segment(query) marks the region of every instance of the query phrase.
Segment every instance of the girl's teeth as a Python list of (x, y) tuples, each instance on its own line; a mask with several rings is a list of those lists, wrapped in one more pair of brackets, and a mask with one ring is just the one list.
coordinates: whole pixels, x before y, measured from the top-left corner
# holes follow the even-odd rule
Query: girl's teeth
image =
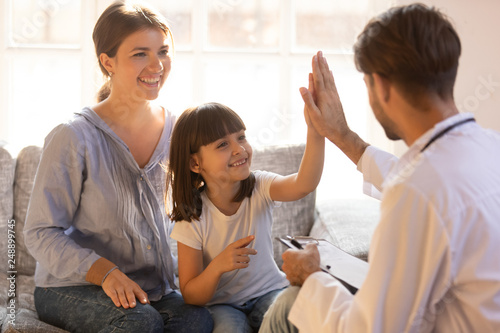
[(242, 161), (237, 163), (232, 164), (231, 166), (238, 166), (243, 164), (247, 161), (245, 160)]

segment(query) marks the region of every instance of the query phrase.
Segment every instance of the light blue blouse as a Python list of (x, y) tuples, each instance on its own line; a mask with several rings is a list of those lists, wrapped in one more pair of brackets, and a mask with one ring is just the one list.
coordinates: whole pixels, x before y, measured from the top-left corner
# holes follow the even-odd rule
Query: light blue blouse
[(165, 125), (159, 142), (148, 164), (141, 170), (125, 144), (91, 108), (85, 108), (69, 122), (58, 126), (47, 136), (35, 180), (24, 231), (26, 245), (37, 262), (35, 277), (36, 285), (42, 287), (56, 287), (86, 285), (85, 277), (89, 269), (96, 260), (103, 257), (114, 263), (143, 289), (153, 301), (175, 289), (173, 259), (170, 249), (170, 233), (174, 225), (167, 217), (165, 209), (165, 166), (167, 161), (171, 134), (175, 119), (169, 112), (165, 111)]

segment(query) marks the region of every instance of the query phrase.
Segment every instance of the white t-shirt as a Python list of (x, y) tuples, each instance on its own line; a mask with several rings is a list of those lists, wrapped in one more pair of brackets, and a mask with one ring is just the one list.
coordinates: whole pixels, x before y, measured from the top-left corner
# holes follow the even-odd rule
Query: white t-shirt
[(441, 332), (500, 332), (500, 236), (500, 133), (483, 129), (475, 123), (467, 123), (455, 128), (438, 139), (421, 154), (421, 149), (435, 135), (445, 128), (472, 116), (468, 114), (460, 114), (442, 121), (416, 141), (399, 160), (388, 154), (373, 147), (366, 149), (360, 161), (364, 179), (382, 191), (381, 214), (380, 221), (371, 241), (369, 258), (370, 268), (364, 283), (354, 297), (338, 281), (323, 273), (315, 273), (306, 280), (290, 312), (289, 319), (303, 332), (373, 332), (377, 333), (404, 332), (416, 333)]
[(274, 260), (272, 238), (272, 210), (276, 204), (270, 199), (269, 188), (277, 174), (261, 171), (255, 171), (256, 184), (251, 197), (243, 200), (238, 210), (234, 215), (226, 216), (217, 209), (206, 195), (206, 193), (202, 191), (202, 213), (199, 221), (188, 222), (182, 221), (175, 223), (171, 237), (187, 246), (203, 251), (203, 258), (204, 268), (231, 243), (250, 235), (255, 235), (255, 240), (247, 247), (256, 249), (258, 254), (251, 256), (249, 267), (224, 273), (221, 278), (214, 296), (207, 305), (226, 303), (240, 305), (251, 299), (265, 294), (270, 291), (282, 288), (288, 285), (285, 275), (279, 269)]

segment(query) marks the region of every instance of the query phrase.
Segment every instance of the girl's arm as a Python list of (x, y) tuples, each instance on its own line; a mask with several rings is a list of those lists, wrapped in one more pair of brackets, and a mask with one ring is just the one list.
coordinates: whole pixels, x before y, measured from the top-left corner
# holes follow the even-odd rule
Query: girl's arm
[[(277, 176), (271, 184), (270, 189), (270, 195), (272, 200), (277, 201), (294, 201), (302, 198), (311, 192), (315, 190), (320, 181), (324, 163), (324, 158), (325, 138), (316, 131), (309, 118), (307, 104), (304, 107), (304, 115), (307, 126), (307, 140), (305, 150), (298, 173), (293, 174), (286, 176)], [(309, 90), (314, 97), (313, 88), (312, 76), (310, 73), (309, 78)]]
[(258, 252), (254, 249), (246, 247), (256, 238), (252, 235), (241, 239), (227, 246), (225, 250), (215, 257), (207, 267), (203, 270), (203, 255), (202, 250), (198, 250), (190, 247), (178, 241), (178, 255), (179, 279), (180, 287), (185, 303), (202, 306), (209, 302), (214, 295), (221, 277), (223, 273), (248, 267), (250, 259), (248, 255), (254, 255)]

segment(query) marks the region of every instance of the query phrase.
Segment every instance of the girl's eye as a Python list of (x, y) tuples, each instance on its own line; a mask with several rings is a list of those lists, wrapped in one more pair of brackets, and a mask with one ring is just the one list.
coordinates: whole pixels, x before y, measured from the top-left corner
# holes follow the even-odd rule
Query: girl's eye
[(169, 53), (168, 49), (163, 49), (165, 50), (161, 50), (159, 54), (162, 56), (167, 56)]
[(245, 141), (246, 139), (246, 135), (241, 135), (239, 138), (240, 141)]
[(217, 145), (217, 148), (222, 148), (227, 146), (227, 142), (224, 141), (220, 143)]

